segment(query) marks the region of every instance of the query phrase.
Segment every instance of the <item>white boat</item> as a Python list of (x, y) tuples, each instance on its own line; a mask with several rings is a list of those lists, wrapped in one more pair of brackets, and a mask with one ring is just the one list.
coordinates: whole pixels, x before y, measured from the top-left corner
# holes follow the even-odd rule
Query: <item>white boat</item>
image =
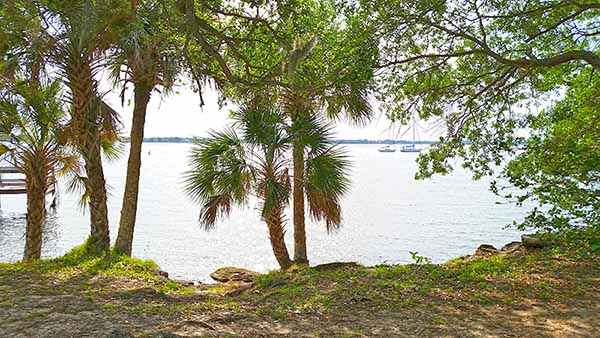
[(378, 149), (379, 152), (390, 153), (392, 153), (396, 151), (397, 150), (389, 145), (386, 145), (379, 148)]
[(401, 152), (410, 153), (418, 153), (422, 150), (421, 149), (416, 147), (416, 119), (412, 126), (412, 133), (413, 135), (412, 144), (408, 145), (402, 146), (400, 150)]

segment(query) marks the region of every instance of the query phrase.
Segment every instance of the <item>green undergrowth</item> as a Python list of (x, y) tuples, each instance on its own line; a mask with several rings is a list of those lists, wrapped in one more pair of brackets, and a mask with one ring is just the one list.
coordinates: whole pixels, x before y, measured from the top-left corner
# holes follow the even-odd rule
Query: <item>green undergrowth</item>
[(243, 296), (259, 304), (256, 314), (272, 316), (275, 320), (291, 313), (312, 313), (319, 314), (339, 311), (349, 306), (394, 310), (419, 306), (430, 308), (477, 306), (510, 306), (522, 302), (545, 302), (553, 304), (561, 304), (590, 292), (598, 292), (597, 281), (600, 276), (600, 255), (595, 246), (597, 237), (580, 238), (575, 239), (581, 242), (576, 246), (573, 240), (564, 246), (559, 240), (550, 248), (542, 250), (531, 250), (525, 254), (506, 255), (502, 254), (484, 258), (467, 257), (457, 258), (442, 264), (430, 264), (428, 259), (418, 259), (419, 264), (395, 265), (382, 265), (367, 267), (356, 264), (338, 264), (301, 270), (294, 272), (273, 272), (259, 277), (256, 283), (257, 292)]
[(9, 264), (5, 263), (0, 264), (0, 271), (16, 273), (21, 272), (34, 272), (44, 274), (54, 274), (62, 276), (82, 275), (95, 276), (106, 276), (123, 277), (147, 279), (158, 279), (156, 272), (158, 268), (157, 264), (150, 260), (144, 260), (133, 258), (113, 252), (107, 253), (101, 256), (91, 254), (87, 242), (76, 247), (61, 257), (49, 259), (42, 259), (29, 263), (25, 263), (21, 262)]
[[(86, 301), (101, 305), (105, 311), (123, 311), (135, 314), (167, 315), (186, 318), (198, 313), (217, 311), (248, 314), (277, 320), (300, 314), (331, 315), (356, 311), (416, 311), (435, 314), (431, 321), (442, 324), (456, 312), (472, 311), (477, 313), (483, 307), (503, 308), (525, 304), (541, 303), (560, 306), (574, 301), (579, 302), (597, 298), (600, 293), (600, 253), (597, 249), (595, 234), (586, 233), (566, 242), (560, 238), (548, 236), (547, 240), (555, 243), (548, 248), (513, 254), (501, 254), (485, 257), (468, 256), (454, 259), (442, 264), (431, 264), (429, 259), (413, 253), (414, 264), (365, 266), (353, 263), (335, 263), (309, 268), (295, 268), (288, 272), (275, 271), (257, 278), (253, 288), (235, 296), (224, 296), (231, 286), (218, 284), (197, 289), (183, 286), (177, 282), (161, 278), (156, 273), (158, 268), (155, 263), (131, 258), (113, 253), (100, 257), (89, 254), (85, 244), (58, 258), (41, 260), (31, 263), (0, 264), (0, 281), (7, 284), (2, 287), (23, 289), (18, 278), (12, 278), (21, 274), (33, 281), (58, 280), (65, 286), (76, 284)], [(98, 285), (90, 281), (93, 276), (110, 277)], [(49, 288), (43, 292), (55, 292)]]
[(570, 229), (559, 232), (540, 234), (544, 239), (555, 244), (552, 249), (556, 254), (566, 254), (583, 258), (596, 255), (600, 255), (600, 228), (590, 227), (583, 229)]

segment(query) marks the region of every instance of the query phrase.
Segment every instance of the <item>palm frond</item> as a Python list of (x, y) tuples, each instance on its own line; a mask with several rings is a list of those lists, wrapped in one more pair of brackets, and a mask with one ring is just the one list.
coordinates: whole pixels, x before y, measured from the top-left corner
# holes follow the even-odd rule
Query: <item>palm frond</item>
[(200, 220), (207, 228), (213, 227), (218, 215), (228, 215), (232, 204), (244, 204), (250, 193), (252, 172), (245, 160), (247, 156), (243, 145), (234, 130), (230, 129), (220, 133), (211, 133), (209, 138), (202, 140), (197, 140), (189, 158), (190, 170), (184, 175), (184, 190), (191, 199), (202, 206)]
[(318, 221), (324, 220), (328, 231), (332, 231), (340, 226), (342, 222), (340, 200), (348, 192), (350, 185), (348, 174), (350, 163), (345, 152), (337, 146), (332, 145), (329, 149), (309, 153), (306, 163), (305, 176), (306, 193), (310, 215), (314, 219)]
[(95, 108), (99, 110), (99, 116), (102, 122), (101, 132), (104, 140), (111, 143), (116, 142), (119, 138), (121, 132), (122, 126), (122, 122), (119, 113), (111, 107), (103, 100), (98, 96), (97, 101), (98, 106)]
[(293, 139), (308, 148), (314, 152), (323, 151), (331, 147), (331, 141), (334, 135), (334, 126), (317, 113), (310, 113), (300, 114), (295, 118), (289, 129), (289, 133)]
[[(10, 152), (12, 150), (8, 146), (1, 143), (0, 142), (0, 158), (4, 156)], [(0, 141), (1, 142), (1, 139)]]
[(70, 172), (67, 177), (66, 186), (67, 191), (76, 195), (80, 197), (78, 203), (80, 210), (85, 211), (89, 204), (90, 196), (90, 192), (87, 188), (87, 177), (74, 172)]
[(325, 114), (329, 119), (334, 120), (343, 119), (357, 126), (364, 126), (372, 120), (374, 114), (371, 103), (369, 101), (368, 91), (364, 88), (355, 88), (352, 83), (345, 83), (338, 87), (340, 88), (334, 88), (333, 93), (327, 94), (324, 98), (325, 110)]
[(205, 230), (209, 230), (213, 229), (218, 219), (227, 217), (230, 214), (232, 206), (232, 202), (231, 196), (227, 195), (214, 195), (209, 197), (208, 197), (204, 205), (202, 206), (199, 218), (200, 223), (204, 226)]
[(273, 211), (284, 207), (288, 204), (291, 191), (291, 185), (288, 170), (289, 166), (285, 160), (283, 160), (282, 155), (271, 157), (267, 154), (259, 160), (259, 167), (256, 185), (257, 195), (261, 197), (260, 207), (261, 211), (261, 216), (265, 219), (271, 215)]
[(243, 138), (246, 143), (254, 146), (263, 145), (271, 145), (275, 147), (282, 148), (286, 147), (289, 142), (286, 133), (286, 126), (281, 115), (270, 105), (257, 104), (253, 102), (243, 104), (233, 113), (234, 125), (243, 132)]
[(11, 90), (11, 102), (5, 101), (0, 102), (0, 109), (5, 114), (0, 120), (0, 129), (11, 133), (8, 137), (0, 141), (0, 149), (10, 150), (11, 161), (15, 166), (21, 169), (26, 176), (34, 175), (38, 178), (37, 182), (45, 182), (42, 188), (46, 193), (55, 183), (54, 176), (70, 170), (76, 170), (79, 159), (75, 151), (66, 143), (61, 142), (61, 135), (66, 119), (60, 87), (56, 81), (52, 82), (43, 81), (33, 87), (23, 80), (17, 79)]

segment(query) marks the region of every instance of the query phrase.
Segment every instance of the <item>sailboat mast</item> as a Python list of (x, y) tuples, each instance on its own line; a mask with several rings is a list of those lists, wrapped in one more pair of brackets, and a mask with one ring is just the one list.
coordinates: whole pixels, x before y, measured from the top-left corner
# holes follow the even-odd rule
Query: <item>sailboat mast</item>
[(413, 114), (413, 124), (412, 128), (413, 138), (413, 148), (417, 147), (416, 146), (416, 117), (414, 111)]

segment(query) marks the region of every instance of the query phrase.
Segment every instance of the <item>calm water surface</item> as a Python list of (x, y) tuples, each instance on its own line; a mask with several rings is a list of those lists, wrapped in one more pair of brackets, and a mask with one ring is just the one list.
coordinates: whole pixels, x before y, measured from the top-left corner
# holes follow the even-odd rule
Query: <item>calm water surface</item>
[[(346, 147), (354, 162), (352, 173), (353, 188), (343, 201), (344, 220), (343, 228), (329, 235), (322, 224), (307, 224), (309, 256), (312, 264), (336, 261), (356, 261), (367, 265), (411, 262), (410, 250), (429, 257), (435, 262), (470, 253), (482, 242), (499, 246), (519, 238), (519, 231), (503, 228), (516, 219), (521, 219), (527, 210), (510, 205), (497, 205), (498, 197), (489, 192), (487, 181), (472, 181), (470, 173), (458, 170), (449, 176), (422, 181), (414, 181), (416, 153), (379, 153), (375, 145), (353, 145)], [(134, 256), (154, 260), (173, 277), (209, 281), (209, 273), (222, 266), (233, 265), (264, 272), (277, 267), (269, 243), (266, 226), (259, 219), (254, 204), (234, 211), (229, 219), (219, 222), (216, 229), (206, 233), (198, 224), (198, 208), (189, 201), (182, 192), (182, 173), (186, 170), (189, 145), (145, 143), (144, 146), (138, 217), (134, 244)], [(79, 208), (77, 196), (62, 191), (58, 211), (49, 216), (45, 232), (43, 255), (49, 257), (61, 255), (84, 241), (89, 231), (88, 216)], [(0, 215), (0, 261), (18, 261), (21, 257), (24, 245), (25, 215), (25, 196), (2, 196)], [(116, 237), (121, 199), (123, 191), (127, 157), (123, 156), (120, 160), (106, 164), (105, 171), (109, 188), (109, 212), (112, 238)], [(291, 221), (286, 236), (291, 249), (292, 245)]]

